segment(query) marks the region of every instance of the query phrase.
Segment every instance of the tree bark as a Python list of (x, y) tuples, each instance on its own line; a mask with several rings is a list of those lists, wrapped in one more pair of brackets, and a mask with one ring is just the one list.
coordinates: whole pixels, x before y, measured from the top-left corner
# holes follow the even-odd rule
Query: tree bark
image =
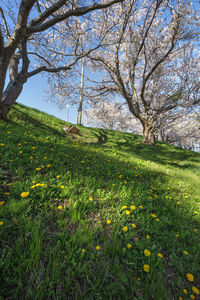
[(143, 138), (142, 142), (145, 144), (150, 145), (155, 145), (155, 140), (153, 126), (150, 124), (146, 122), (143, 122)]

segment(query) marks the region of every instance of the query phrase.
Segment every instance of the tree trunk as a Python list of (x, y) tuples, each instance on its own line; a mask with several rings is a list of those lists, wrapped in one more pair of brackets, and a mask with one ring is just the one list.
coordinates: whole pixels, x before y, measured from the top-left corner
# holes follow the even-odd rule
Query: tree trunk
[(151, 145), (155, 145), (155, 139), (154, 135), (153, 126), (149, 124), (146, 122), (144, 122), (143, 125), (143, 138), (142, 142), (145, 144)]
[(7, 116), (12, 106), (16, 101), (18, 97), (22, 91), (24, 82), (25, 81), (24, 78), (20, 78), (10, 81), (5, 91), (3, 92), (3, 96), (0, 102), (0, 119), (7, 120)]

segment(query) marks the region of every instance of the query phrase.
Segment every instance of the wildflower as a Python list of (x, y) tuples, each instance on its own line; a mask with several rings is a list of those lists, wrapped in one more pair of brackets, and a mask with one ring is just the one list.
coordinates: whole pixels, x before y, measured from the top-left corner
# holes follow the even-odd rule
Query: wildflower
[(176, 235), (177, 239), (179, 236), (177, 233)]
[(139, 281), (142, 279), (139, 277), (136, 279)]
[(102, 248), (100, 246), (96, 246), (96, 250), (100, 251), (99, 250)]
[(83, 247), (82, 252), (83, 253), (87, 252), (86, 251)]
[(158, 253), (157, 256), (161, 258), (163, 258), (163, 255), (160, 253)]
[(180, 201), (177, 201), (178, 206), (180, 203)]
[(157, 217), (156, 214), (151, 214), (152, 217), (155, 218)]
[(192, 230), (196, 233), (197, 231), (198, 233), (198, 229), (197, 229)]
[(155, 220), (158, 222), (161, 220), (157, 218)]
[(22, 151), (18, 152), (21, 154), (24, 152)]
[(179, 300), (183, 300), (183, 298), (181, 296), (177, 299)]
[(145, 256), (150, 256), (150, 254), (151, 254), (149, 250), (145, 249), (144, 252)]
[(138, 207), (141, 209), (145, 208), (141, 205)]
[(81, 161), (81, 163), (85, 163), (85, 161)]
[(0, 201), (0, 206), (4, 204), (6, 202), (4, 201)]
[(109, 218), (106, 223), (109, 225), (111, 224), (111, 220)]
[(10, 195), (10, 193), (8, 192), (6, 192), (5, 195)]
[(122, 210), (127, 208), (127, 206), (122, 206), (121, 210), (122, 208)]
[(38, 167), (37, 169), (36, 167), (36, 171), (40, 171), (42, 169)]
[(90, 201), (93, 201), (93, 197), (91, 195), (89, 198)]
[(195, 299), (195, 297), (192, 293), (190, 296), (191, 299)]
[(47, 164), (47, 168), (51, 167), (51, 164)]
[(0, 221), (0, 226), (4, 225), (3, 224), (3, 221)]
[(143, 266), (143, 270), (146, 272), (149, 272), (150, 270), (150, 266), (146, 264)]
[(183, 293), (186, 294), (188, 293), (187, 289), (183, 289)]
[(133, 246), (131, 244), (127, 244), (127, 248), (129, 249)]
[(195, 211), (194, 212), (195, 214), (199, 214), (199, 212)]
[(131, 224), (132, 228), (136, 228), (137, 227), (136, 224), (132, 223), (134, 224)]
[(148, 235), (146, 235), (146, 239), (150, 239), (150, 236)]
[(184, 254), (188, 255), (189, 253), (187, 251), (183, 251), (184, 253)]
[(129, 208), (132, 208), (130, 209), (134, 211), (136, 208), (137, 207), (133, 205)]
[(63, 208), (60, 204), (58, 207), (59, 210), (62, 210)]
[(130, 215), (130, 211), (128, 210), (126, 210), (126, 215)]
[(2, 147), (6, 144), (1, 143), (0, 146), (2, 146)]
[(190, 273), (187, 273), (186, 275), (188, 280), (191, 282), (195, 281), (194, 280), (194, 276)]
[(62, 176), (58, 175), (57, 174), (57, 178), (60, 178)]
[(66, 187), (62, 185), (60, 187), (63, 189)]
[(125, 225), (123, 228), (124, 233), (125, 232), (129, 231), (128, 230), (128, 229)]
[(194, 286), (193, 285), (192, 290), (195, 294), (199, 295), (200, 293), (198, 289), (199, 288), (197, 288)]
[(28, 192), (22, 192), (21, 195), (22, 198), (28, 197), (30, 193)]

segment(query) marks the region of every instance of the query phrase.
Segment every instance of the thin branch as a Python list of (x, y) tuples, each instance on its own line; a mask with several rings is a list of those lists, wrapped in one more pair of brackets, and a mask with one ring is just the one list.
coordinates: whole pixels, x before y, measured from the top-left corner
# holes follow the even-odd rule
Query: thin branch
[(2, 7), (0, 7), (0, 14), (1, 14), (4, 25), (5, 30), (7, 38), (11, 37), (10, 36), (9, 30), (7, 24), (4, 14)]

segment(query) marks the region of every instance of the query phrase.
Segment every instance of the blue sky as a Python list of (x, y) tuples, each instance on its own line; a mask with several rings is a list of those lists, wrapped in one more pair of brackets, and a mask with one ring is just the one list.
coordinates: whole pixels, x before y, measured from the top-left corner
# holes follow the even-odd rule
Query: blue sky
[[(28, 79), (28, 80), (24, 85), (24, 86), (23, 90), (18, 99), (17, 102), (21, 103), (27, 106), (35, 108), (39, 110), (55, 116), (61, 119), (66, 121), (66, 108), (61, 110), (54, 104), (46, 101), (46, 95), (44, 91), (47, 85), (46, 79), (40, 75), (42, 74), (38, 74), (38, 75), (32, 77)], [(70, 106), (69, 109), (69, 122), (75, 124), (76, 124), (77, 116), (77, 108), (75, 107)]]

